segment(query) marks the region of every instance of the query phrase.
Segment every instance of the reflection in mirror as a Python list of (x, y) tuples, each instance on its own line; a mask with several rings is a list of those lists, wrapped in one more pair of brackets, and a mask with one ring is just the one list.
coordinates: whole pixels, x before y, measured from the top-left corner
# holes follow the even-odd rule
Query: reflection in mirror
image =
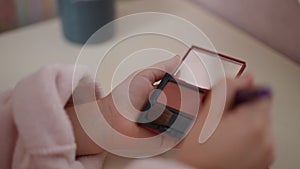
[(245, 62), (212, 52), (197, 47), (193, 47), (187, 54), (183, 59), (183, 61), (174, 74), (176, 78), (198, 87), (205, 89), (209, 89), (219, 81), (226, 77), (231, 77), (233, 78), (238, 76), (240, 72), (245, 68)]

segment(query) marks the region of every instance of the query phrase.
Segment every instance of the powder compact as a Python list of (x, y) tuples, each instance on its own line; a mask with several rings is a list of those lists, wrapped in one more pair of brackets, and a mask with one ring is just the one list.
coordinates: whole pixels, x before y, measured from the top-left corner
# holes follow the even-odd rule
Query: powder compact
[(244, 70), (246, 66), (245, 62), (225, 55), (194, 46), (192, 46), (188, 51), (182, 60), (182, 62), (173, 74), (166, 73), (150, 96), (149, 100), (140, 115), (137, 122), (140, 126), (156, 133), (164, 133), (175, 138), (179, 139), (183, 138), (193, 123), (197, 114), (201, 108), (201, 104), (205, 98), (206, 94), (217, 82), (226, 77), (232, 77), (232, 78), (240, 76)]

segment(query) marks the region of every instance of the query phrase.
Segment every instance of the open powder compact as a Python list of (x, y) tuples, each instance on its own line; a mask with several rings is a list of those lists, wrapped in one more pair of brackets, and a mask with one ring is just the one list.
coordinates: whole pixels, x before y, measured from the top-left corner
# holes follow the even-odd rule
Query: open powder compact
[(182, 139), (193, 123), (197, 114), (198, 113), (205, 95), (217, 82), (226, 77), (232, 77), (232, 78), (240, 76), (246, 67), (246, 62), (214, 52), (194, 46), (192, 46), (183, 58), (181, 63), (175, 72), (171, 74), (166, 73), (155, 90), (151, 95), (149, 100), (138, 119), (138, 124), (143, 127), (156, 133), (164, 133), (179, 139)]

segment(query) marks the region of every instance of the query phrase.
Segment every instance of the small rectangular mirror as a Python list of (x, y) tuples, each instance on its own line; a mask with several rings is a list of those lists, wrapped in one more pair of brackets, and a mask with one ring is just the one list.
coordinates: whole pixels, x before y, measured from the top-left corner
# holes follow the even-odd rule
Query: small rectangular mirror
[(174, 73), (173, 76), (180, 80), (184, 81), (188, 83), (203, 89), (209, 89), (219, 81), (226, 77), (230, 77), (234, 78), (240, 76), (246, 66), (246, 62), (218, 53), (214, 52), (194, 46), (187, 52), (180, 65)]

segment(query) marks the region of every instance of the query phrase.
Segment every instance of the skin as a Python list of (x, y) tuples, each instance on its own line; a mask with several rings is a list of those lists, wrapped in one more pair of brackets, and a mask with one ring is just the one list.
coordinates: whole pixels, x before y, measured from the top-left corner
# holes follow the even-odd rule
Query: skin
[[(203, 144), (198, 144), (198, 137), (210, 107), (211, 103), (211, 96), (209, 94), (201, 110), (191, 131), (179, 147), (178, 156), (177, 160), (181, 162), (198, 168), (207, 169), (249, 169), (247, 168), (265, 169), (271, 164), (274, 158), (274, 154), (273, 141), (271, 131), (271, 119), (270, 115), (271, 99), (262, 99), (249, 103), (243, 104), (233, 109), (230, 106), (235, 93), (238, 89), (254, 87), (252, 76), (246, 75), (239, 79), (228, 79), (215, 86), (212, 90), (217, 90), (221, 87), (226, 84), (227, 88), (226, 104), (222, 119), (217, 129), (208, 141)], [(144, 106), (150, 94), (156, 87), (152, 84), (161, 79), (166, 72), (171, 73), (176, 69), (180, 62), (180, 57), (176, 57), (157, 64), (148, 69), (133, 74), (117, 87), (107, 96), (97, 101), (99, 107), (105, 118), (114, 129), (125, 135), (138, 138), (154, 136), (154, 134), (140, 127), (134, 122), (123, 117), (125, 115), (133, 119), (137, 119), (139, 112)], [(79, 123), (75, 113), (74, 107), (68, 107), (66, 110), (73, 126), (75, 138), (77, 146), (77, 155), (85, 155), (103, 152), (104, 150), (93, 142), (84, 132)], [(113, 103), (118, 103), (118, 100), (126, 103), (118, 107)], [(97, 118), (89, 116), (91, 121)], [(129, 96), (125, 91), (129, 88)], [(133, 106), (137, 111), (132, 110)], [(122, 109), (122, 112), (117, 111)]]
[[(153, 133), (140, 127), (134, 122), (123, 117), (122, 115), (129, 116), (133, 119), (137, 119), (140, 111), (133, 111), (131, 105), (137, 110), (141, 110), (144, 106), (150, 94), (156, 87), (152, 84), (159, 80), (164, 76), (166, 72), (173, 73), (181, 61), (179, 55), (168, 60), (159, 63), (154, 65), (147, 69), (134, 73), (118, 86), (107, 96), (97, 101), (100, 109), (106, 119), (112, 127), (121, 133), (128, 136), (133, 137), (140, 138), (145, 137), (149, 137), (154, 135)], [(73, 106), (65, 108), (73, 126), (74, 133), (77, 146), (77, 155), (81, 155), (94, 154), (99, 153), (105, 151), (92, 141), (86, 134), (83, 130), (76, 116), (75, 110)], [(128, 101), (128, 103), (124, 103), (125, 107), (118, 107), (113, 103), (118, 103), (118, 99), (120, 103)], [(129, 87), (129, 96), (123, 91), (127, 91)], [(90, 116), (91, 121), (98, 118)], [(122, 110), (122, 114), (118, 111), (118, 110)], [(129, 97), (131, 99), (126, 99)]]
[(266, 169), (274, 161), (274, 149), (271, 131), (271, 98), (266, 98), (260, 99), (249, 103), (245, 103), (233, 108), (231, 106), (234, 95), (238, 89), (250, 88), (254, 87), (253, 83), (253, 79), (251, 75), (247, 75), (237, 79), (227, 79), (216, 86), (213, 90), (217, 90), (226, 83), (227, 89), (226, 104), (221, 121), (216, 130), (207, 142), (199, 144), (198, 139), (211, 103), (211, 96), (209, 95), (197, 120), (191, 131), (185, 139), (183, 144), (178, 153), (178, 160), (182, 162), (193, 166), (197, 168), (210, 169), (262, 169)]

